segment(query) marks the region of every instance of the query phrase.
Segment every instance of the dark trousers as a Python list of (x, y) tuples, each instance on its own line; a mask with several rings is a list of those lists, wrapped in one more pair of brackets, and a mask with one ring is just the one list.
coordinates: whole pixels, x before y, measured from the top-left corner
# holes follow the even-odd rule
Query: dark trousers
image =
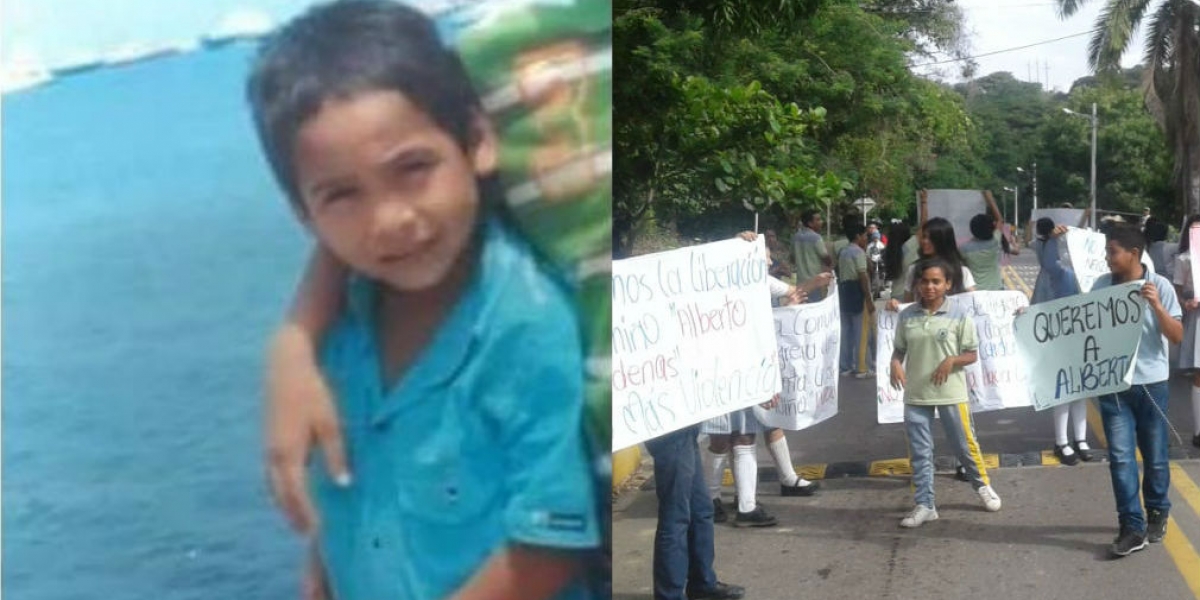
[(713, 569), (714, 551), (713, 506), (706, 487), (697, 439), (699, 424), (644, 442), (653, 459), (656, 491), (658, 502), (658, 516), (653, 563), (654, 593), (655, 600), (685, 600), (685, 589), (704, 590), (715, 587), (717, 579)]

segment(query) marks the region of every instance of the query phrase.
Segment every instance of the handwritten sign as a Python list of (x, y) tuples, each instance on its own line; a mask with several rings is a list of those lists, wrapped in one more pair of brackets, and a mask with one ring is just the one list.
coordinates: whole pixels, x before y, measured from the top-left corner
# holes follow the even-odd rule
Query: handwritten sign
[(965, 368), (971, 411), (978, 412), (1029, 406), (1032, 402), (1028, 392), (1028, 370), (1024, 368), (1017, 346), (1013, 323), (1015, 311), (1029, 306), (1028, 298), (1024, 293), (1015, 291), (988, 291), (957, 295), (955, 299), (964, 305), (975, 324), (979, 344), (977, 361)]
[(755, 241), (729, 240), (613, 262), (613, 317), (612, 334), (613, 450), (621, 449), (710, 418), (766, 401), (782, 388), (768, 287), (765, 239)]
[[(1029, 406), (1032, 401), (1027, 391), (1028, 375), (1019, 353), (1012, 324), (1015, 311), (1028, 306), (1028, 299), (1023, 293), (1014, 291), (987, 291), (956, 295), (953, 300), (964, 305), (975, 325), (979, 344), (977, 361), (963, 370), (967, 380), (969, 409), (973, 412), (980, 412)], [(903, 391), (892, 388), (890, 381), (891, 358), (894, 348), (894, 338), (899, 312), (879, 311), (877, 315), (877, 423), (897, 423), (903, 421)]]
[[(1188, 229), (1187, 235), (1189, 236), (1189, 256), (1200, 256), (1200, 226), (1194, 225)], [(1189, 261), (1191, 279), (1190, 284), (1194, 290), (1200, 283), (1200, 261), (1196, 260), (1191, 260), (1189, 257)]]
[(832, 286), (833, 292), (820, 302), (777, 308), (773, 310), (782, 382), (779, 405), (770, 410), (755, 405), (754, 409), (757, 419), (766, 426), (794, 430), (804, 429), (836, 415), (838, 407), (838, 359), (840, 355), (840, 313), (836, 286)]
[(1109, 272), (1105, 256), (1106, 237), (1100, 233), (1074, 227), (1069, 227), (1065, 237), (1067, 252), (1081, 292), (1089, 292), (1097, 278)]
[[(903, 422), (904, 407), (903, 391), (891, 387), (891, 360), (894, 349), (894, 338), (900, 312), (878, 310), (875, 316), (877, 324), (876, 368), (877, 378), (877, 423), (896, 423)], [(910, 304), (903, 304), (899, 310), (906, 308)]]
[[(1091, 290), (1096, 279), (1110, 272), (1106, 259), (1106, 236), (1100, 233), (1078, 228), (1070, 227), (1065, 235), (1069, 258), (1081, 291), (1085, 293)], [(1141, 262), (1150, 272), (1156, 272), (1153, 263), (1147, 251), (1142, 251)]]
[(1018, 348), (1029, 374), (1030, 391), (1035, 409), (1041, 410), (1072, 401), (1129, 389), (1140, 337), (1145, 305), (1139, 291), (1143, 283), (1139, 280), (1032, 306), (1014, 321)]

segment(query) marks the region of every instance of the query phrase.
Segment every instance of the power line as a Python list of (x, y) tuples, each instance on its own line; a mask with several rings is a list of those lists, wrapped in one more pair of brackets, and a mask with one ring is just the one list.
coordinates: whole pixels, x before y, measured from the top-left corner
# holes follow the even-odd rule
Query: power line
[(1086, 35), (1092, 35), (1094, 31), (1088, 31), (1042, 41), (1021, 46), (1003, 49), (967, 57), (951, 59), (913, 65), (914, 68), (919, 67), (930, 66), (963, 61), (1029, 48), (1056, 42)]

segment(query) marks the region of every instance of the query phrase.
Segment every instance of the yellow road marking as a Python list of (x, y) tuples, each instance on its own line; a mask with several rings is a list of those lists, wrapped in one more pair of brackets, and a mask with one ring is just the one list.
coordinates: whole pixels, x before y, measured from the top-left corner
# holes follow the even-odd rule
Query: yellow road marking
[(1042, 461), (1041, 462), (1042, 466), (1062, 465), (1058, 458), (1053, 451), (1047, 451), (1045, 450), (1041, 452)]
[(817, 480), (824, 479), (826, 474), (827, 466), (826, 464), (816, 464), (814, 465), (801, 465), (795, 469), (798, 474), (805, 479), (810, 480)]
[[(1007, 273), (1011, 279), (1011, 281), (1015, 281), (1024, 293), (1028, 296), (1032, 296), (1032, 289), (1026, 284), (1024, 280), (1011, 265), (1007, 265), (1002, 269), (1002, 273)], [(1009, 286), (1014, 289), (1018, 286)]]
[[(1195, 598), (1200, 599), (1200, 557), (1195, 548), (1176, 524), (1174, 518), (1168, 521), (1167, 533), (1163, 540), (1163, 544), (1173, 560)], [(1175, 489), (1195, 513), (1200, 517), (1200, 489), (1182, 467), (1174, 463), (1170, 465), (1171, 487)]]
[(908, 458), (900, 458), (896, 459), (872, 461), (870, 464), (869, 476), (895, 475), (910, 475), (913, 473), (910, 462)]

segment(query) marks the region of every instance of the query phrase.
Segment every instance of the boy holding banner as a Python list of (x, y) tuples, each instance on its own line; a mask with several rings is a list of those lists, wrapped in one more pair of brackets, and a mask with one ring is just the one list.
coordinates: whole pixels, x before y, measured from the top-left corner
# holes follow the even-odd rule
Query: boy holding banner
[(965, 307), (955, 299), (947, 297), (952, 285), (953, 266), (939, 258), (929, 258), (916, 263), (914, 270), (919, 301), (900, 312), (896, 329), (891, 368), (891, 385), (897, 389), (904, 389), (905, 421), (916, 506), (900, 523), (901, 527), (914, 528), (939, 517), (934, 504), (932, 422), (936, 412), (941, 418), (947, 438), (953, 445), (966, 474), (988, 511), (995, 512), (1001, 509), (1001, 500), (991, 486), (971, 421), (964, 367), (976, 362), (978, 344), (975, 326)]
[[(1119, 533), (1110, 549), (1114, 557), (1122, 557), (1146, 547), (1147, 541), (1158, 542), (1164, 537), (1170, 505), (1168, 494), (1170, 479), (1168, 456), (1167, 420), (1169, 363), (1167, 341), (1179, 343), (1183, 336), (1182, 314), (1175, 291), (1168, 280), (1145, 267), (1140, 260), (1147, 245), (1142, 232), (1131, 226), (1114, 227), (1107, 235), (1106, 260), (1111, 271), (1095, 280), (1093, 290), (1142, 279), (1141, 297), (1146, 301), (1140, 343), (1136, 354), (1131, 387), (1125, 391), (1100, 396), (1098, 400), (1105, 433), (1108, 440), (1110, 472), (1119, 520)], [(1145, 473), (1139, 487), (1139, 468), (1135, 452), (1141, 450)], [(1146, 515), (1139, 499), (1139, 488), (1144, 496)]]

